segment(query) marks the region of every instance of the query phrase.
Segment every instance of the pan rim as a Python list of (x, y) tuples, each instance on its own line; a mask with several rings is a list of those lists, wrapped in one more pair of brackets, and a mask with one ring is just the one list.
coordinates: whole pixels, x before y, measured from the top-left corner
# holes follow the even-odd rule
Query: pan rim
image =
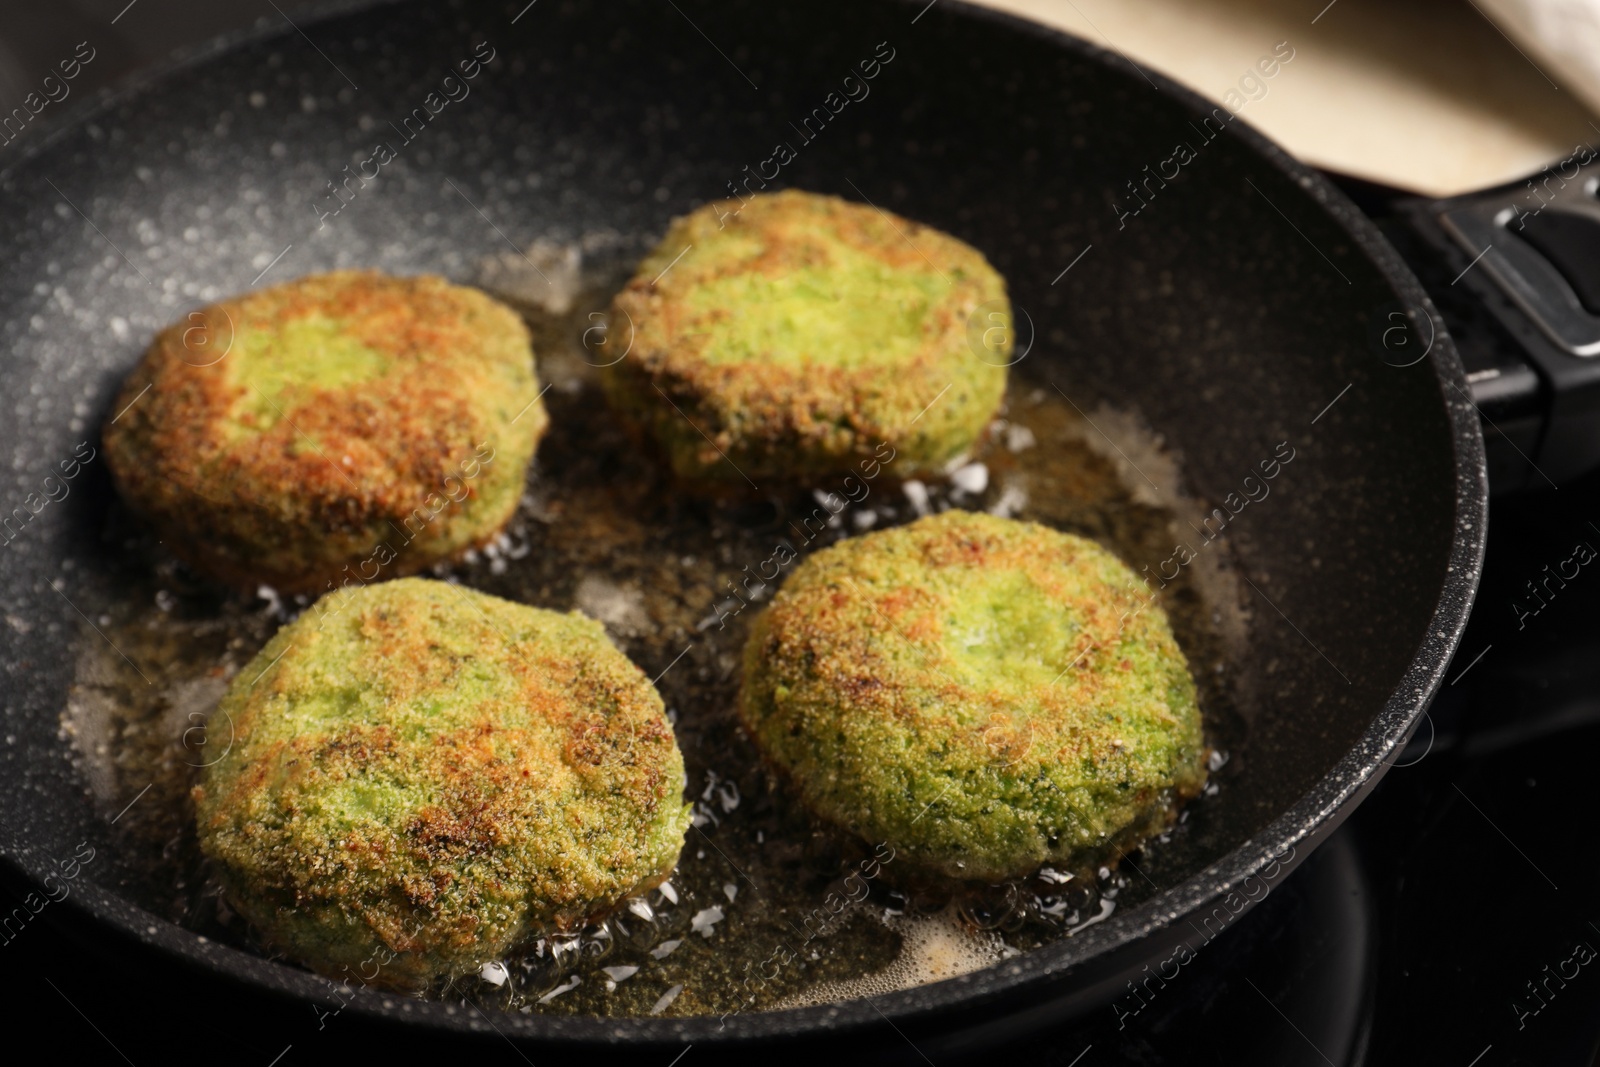
[[(1430, 298), (1394, 248), (1343, 192), (1239, 117), (1227, 131), (1318, 202), (1405, 305), (1431, 317), (1437, 330), (1427, 361), (1439, 384), (1452, 441), (1455, 485), (1455, 530), (1437, 603), (1408, 668), (1356, 743), (1316, 783), (1266, 827), (1203, 870), (1127, 912), (1116, 914), (1083, 933), (955, 978), (853, 1001), (763, 1012), (665, 1018), (466, 1013), (454, 1005), (357, 988), (345, 1005), (370, 1018), (558, 1044), (607, 1044), (623, 1047), (713, 1043), (724, 1045), (845, 1033), (888, 1020), (915, 1022), (955, 1009), (970, 1009), (1020, 991), (1058, 982), (1119, 946), (1145, 939), (1222, 897), (1277, 860), (1289, 869), (1311, 851), (1298, 847), (1330, 834), (1387, 772), (1387, 757), (1405, 744), (1441, 684), (1475, 599), (1486, 546), (1488, 485), (1481, 426), (1466, 391), (1465, 370)], [(298, 967), (216, 942), (152, 914), (94, 883), (63, 901), (70, 909), (170, 956), (268, 992), (313, 1001), (327, 998), (332, 982)], [(0, 171), (0, 183), (95, 117), (161, 84), (177, 72), (218, 58), (243, 45), (288, 35), (290, 27), (259, 23), (194, 46), (79, 103)], [(1126, 77), (1121, 54), (1032, 20), (960, 0), (945, 0), (946, 11), (1036, 39)], [(299, 23), (307, 26), (352, 13), (399, 4), (402, 0), (330, 0)], [(1140, 67), (1139, 71), (1184, 107), (1204, 113), (1212, 102), (1160, 72)], [(37, 885), (44, 876), (25, 849), (2, 858)], [(922, 0), (880, 0), (905, 12), (928, 7)]]

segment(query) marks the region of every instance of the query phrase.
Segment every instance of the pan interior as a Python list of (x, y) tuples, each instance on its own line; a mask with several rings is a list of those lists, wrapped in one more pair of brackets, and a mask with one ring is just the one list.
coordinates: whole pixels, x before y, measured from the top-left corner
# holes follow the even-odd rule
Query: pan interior
[[(538, 5), (513, 24), (514, 4), (391, 5), (318, 23), (315, 49), (296, 33), (262, 39), (178, 72), (77, 125), (6, 172), (0, 298), (10, 416), (0, 428), (12, 517), (0, 563), (7, 699), (0, 802), (4, 851), (36, 876), (87, 839), (99, 850), (85, 877), (157, 915), (203, 926), (199, 888), (160, 875), (185, 869), (176, 813), (183, 762), (207, 759), (188, 718), (211, 698), (201, 665), (227, 675), (279, 621), (271, 600), (228, 599), (189, 583), (118, 510), (93, 450), (115, 386), (155, 331), (202, 302), (301, 273), (348, 266), (443, 274), (517, 299), (544, 334), (557, 425), (520, 518), (528, 539), (457, 572), (474, 585), (598, 613), (652, 674), (691, 648), (662, 684), (691, 750), (698, 730), (729, 733), (725, 704), (698, 718), (693, 685), (727, 685), (733, 649), (704, 594), (769, 552), (772, 530), (807, 505), (804, 495), (741, 509), (674, 498), (623, 444), (586, 383), (601, 353), (579, 342), (624, 269), (681, 212), (740, 189), (799, 187), (865, 200), (950, 231), (982, 250), (1006, 277), (1031, 347), (1014, 371), (1007, 418), (1039, 444), (984, 456), (995, 477), (971, 505), (999, 507), (1009, 469), (1028, 485), (1026, 513), (1107, 539), (1137, 570), (1189, 556), (1170, 595), (1193, 661), (1204, 669), (1212, 729), (1232, 759), (1184, 832), (1120, 889), (1125, 912), (1226, 855), (1300, 800), (1362, 738), (1411, 664), (1438, 606), (1456, 516), (1455, 447), (1432, 363), (1391, 367), (1367, 343), (1395, 299), (1389, 282), (1308, 192), (1252, 148), (1112, 61), (955, 10), (833, 3), (774, 9), (731, 1), (679, 13), (670, 5)], [(730, 738), (722, 762), (691, 760), (691, 786), (714, 821), (689, 834), (763, 832), (768, 816), (787, 827), (806, 875), (824, 888), (849, 858), (789, 818)], [(74, 737), (85, 701), (108, 700), (141, 714), (171, 775), (153, 794), (111, 765), (129, 737)], [(584, 567), (539, 567), (509, 556), (585, 506), (608, 517)], [(706, 867), (693, 891), (724, 917), (758, 889)], [(898, 951), (861, 917), (859, 972)], [(1214, 509), (1227, 508), (1228, 532), (1209, 552), (1199, 541)], [(909, 501), (883, 488), (884, 523), (908, 517)], [(623, 1010), (648, 1013), (665, 990), (640, 987)], [(1282, 445), (1297, 457), (1275, 479), (1262, 476)], [(186, 678), (154, 677), (154, 664), (184, 664)], [(969, 902), (969, 918), (990, 922), (987, 898)], [(102, 706), (100, 724), (128, 725)]]
[[(896, 485), (892, 458), (876, 473), (751, 498), (687, 499), (614, 423), (580, 340), (587, 314), (529, 305), (555, 430), (543, 445), (519, 512), (503, 540), (436, 574), (512, 600), (591, 614), (660, 687), (684, 753), (696, 822), (670, 883), (581, 931), (541, 939), (484, 980), (463, 979), (433, 988), (433, 996), (465, 995), (506, 1010), (643, 1016), (655, 1009), (717, 1015), (889, 991), (960, 974), (1065, 937), (1141, 900), (1226, 846), (1204, 798), (1169, 832), (1116, 873), (1113, 853), (1001, 885), (907, 891), (889, 846), (874, 850), (813, 823), (767, 770), (734, 718), (742, 651), (751, 622), (797, 559), (837, 541), (952, 506), (1023, 517), (1095, 538), (1155, 575), (1184, 519), (1201, 522), (1200, 508), (1176, 495), (1176, 466), (1130, 416), (1102, 406), (1086, 419), (1057, 389), (1020, 371), (991, 437), (949, 485)], [(254, 656), (279, 625), (307, 607), (306, 597), (224, 594), (176, 563), (142, 524), (113, 504), (101, 536), (121, 549), (113, 566), (102, 559), (72, 596), (99, 628), (81, 627), (65, 723), (101, 808), (113, 812), (139, 797), (117, 824), (122, 853), (138, 873), (126, 890), (153, 912), (215, 940), (270, 954), (222, 904), (198, 851), (188, 793), (203, 767), (230, 758), (232, 723), (209, 712)], [(1233, 776), (1224, 755), (1245, 739), (1228, 666), (1246, 657), (1237, 584), (1219, 539), (1154, 596), (1172, 618), (1201, 686), (1220, 790)], [(1093, 427), (1115, 428), (1161, 489), (1142, 484)], [(616, 287), (610, 271), (571, 305), (585, 308)]]

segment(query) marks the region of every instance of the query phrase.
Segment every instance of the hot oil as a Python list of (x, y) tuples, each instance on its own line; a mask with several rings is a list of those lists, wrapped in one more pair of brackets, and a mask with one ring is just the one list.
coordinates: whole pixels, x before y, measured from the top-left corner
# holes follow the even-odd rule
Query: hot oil
[[(1085, 413), (1036, 357), (1015, 366), (1003, 413), (967, 464), (950, 482), (899, 484), (891, 460), (875, 479), (717, 498), (681, 492), (612, 418), (595, 383), (611, 339), (595, 334), (593, 313), (619, 281), (614, 269), (576, 278), (566, 293), (518, 302), (533, 329), (552, 422), (514, 521), (497, 544), (435, 574), (509, 599), (557, 610), (577, 608), (603, 621), (615, 643), (658, 683), (683, 750), (696, 818), (671, 881), (590, 929), (540, 940), (522, 955), (431, 992), (508, 1010), (601, 1014), (725, 1014), (877, 993), (951, 976), (1072, 934), (1186, 875), (1182, 821), (1121, 866), (1055, 871), (997, 887), (903, 889), (888, 845), (845, 841), (810, 819), (766, 772), (734, 718), (742, 647), (749, 623), (776, 586), (762, 582), (781, 543), (804, 555), (842, 539), (952, 506), (1030, 519), (1095, 538), (1151, 579), (1202, 510), (1178, 495), (1176, 463), (1133, 417), (1101, 406)], [(85, 628), (64, 726), (108, 818), (132, 802), (116, 824), (134, 878), (122, 891), (150, 910), (207, 936), (262, 951), (209, 884), (194, 834), (188, 791), (203, 764), (228, 757), (227, 723), (207, 723), (207, 712), (272, 633), (306, 604), (218, 590), (167, 557), (153, 536), (113, 505), (91, 584), (99, 603), (83, 605), (101, 633)], [(1209, 740), (1220, 749), (1236, 746), (1241, 731), (1225, 668), (1238, 644), (1238, 600), (1221, 546), (1196, 558), (1159, 592), (1199, 683)], [(517, 285), (500, 284), (500, 294), (516, 300)]]

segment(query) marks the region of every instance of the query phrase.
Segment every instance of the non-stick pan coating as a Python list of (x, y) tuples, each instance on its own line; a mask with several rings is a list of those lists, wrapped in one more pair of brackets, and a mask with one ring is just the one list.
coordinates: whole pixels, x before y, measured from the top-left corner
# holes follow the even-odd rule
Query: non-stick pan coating
[[(860, 198), (954, 232), (990, 257), (1037, 331), (1033, 354), (1086, 410), (1100, 399), (1140, 413), (1181, 459), (1190, 495), (1219, 503), (1285, 440), (1298, 451), (1294, 466), (1230, 530), (1232, 550), (1253, 592), (1249, 656), (1236, 667), (1257, 708), (1240, 775), (1215, 802), (1232, 838), (1210, 867), (1152, 901), (1051, 947), (949, 982), (832, 1008), (716, 1019), (597, 1020), (510, 1016), (496, 1021), (505, 1034), (630, 1042), (746, 1038), (877, 1023), (881, 1011), (917, 1034), (982, 1015), (1090, 995), (1173, 920), (1213, 900), (1292, 845), (1299, 857), (1373, 781), (1432, 693), (1464, 622), (1481, 560), (1485, 490), (1480, 437), (1451, 341), (1433, 328), (1425, 295), (1373, 229), (1339, 193), (1246, 128), (1248, 110), (1211, 142), (1197, 128), (1207, 106), (1169, 81), (1080, 41), (954, 3), (566, 3), (391, 3), (302, 25), (310, 39), (280, 24), (86, 114), (0, 176), (0, 283), (7, 513), (96, 430), (116, 385), (155, 329), (211, 296), (243, 289), (281, 252), (266, 281), (344, 265), (461, 276), (469, 264), (540, 236), (563, 241), (604, 229), (658, 235), (672, 216), (722, 194), (787, 141), (797, 150), (774, 183)], [(306, 973), (207, 942), (144, 914), (117, 895), (119, 871), (105, 813), (92, 807), (58, 726), (81, 620), (70, 600), (76, 573), (109, 548), (94, 541), (107, 489), (96, 461), (67, 500), (46, 505), (0, 553), (0, 664), (7, 674), (0, 756), (0, 850), (36, 880), (83, 839), (102, 849), (72, 901), (142, 941), (262, 986), (313, 999), (326, 987)], [(498, 56), (369, 186), (318, 228), (331, 181), (351, 170), (484, 39)], [(883, 42), (895, 56), (811, 142), (793, 128)], [(1381, 344), (1393, 310), (1410, 308), (1434, 337), (1426, 359), (1407, 367)], [(486, 1029), (474, 1014), (408, 1001), (407, 1019), (447, 1028)], [(1179, 141), (1199, 149), (1174, 179), (1142, 185), (1173, 153)], [(362, 1010), (399, 1013), (398, 999), (361, 995)]]

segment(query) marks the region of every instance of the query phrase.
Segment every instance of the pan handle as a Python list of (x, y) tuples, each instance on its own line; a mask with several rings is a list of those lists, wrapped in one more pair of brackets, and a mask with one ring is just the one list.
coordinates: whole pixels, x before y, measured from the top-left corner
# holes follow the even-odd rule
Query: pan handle
[(1532, 177), (1494, 189), (1445, 200), (1403, 200), (1379, 223), (1418, 272), (1462, 353), (1473, 398), (1482, 416), (1493, 494), (1551, 490), (1600, 467), (1600, 197), (1600, 163), (1594, 150), (1580, 145), (1572, 156)]

